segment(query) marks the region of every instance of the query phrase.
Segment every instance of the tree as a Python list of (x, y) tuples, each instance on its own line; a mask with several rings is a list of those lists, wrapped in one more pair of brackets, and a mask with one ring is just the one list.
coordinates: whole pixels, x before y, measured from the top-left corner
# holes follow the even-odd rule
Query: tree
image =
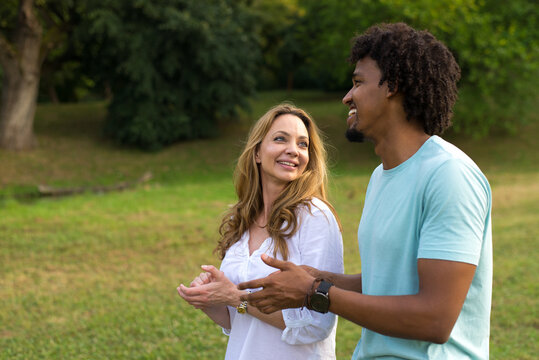
[(249, 7), (256, 18), (256, 25), (255, 29), (260, 48), (263, 54), (262, 61), (259, 67), (259, 74), (256, 88), (265, 90), (285, 87), (290, 91), (294, 85), (294, 74), (304, 57), (302, 53), (301, 44), (296, 38), (297, 30), (301, 23), (302, 10), (298, 5), (296, 0), (253, 0)]
[(87, 52), (94, 62), (96, 72), (101, 72), (98, 76), (109, 80), (113, 96), (109, 108), (105, 130), (107, 134), (122, 143), (153, 150), (179, 140), (206, 137), (217, 134), (216, 120), (224, 117), (231, 118), (239, 105), (246, 105), (249, 95), (253, 93), (256, 81), (255, 74), (259, 51), (253, 30), (255, 21), (242, 1), (224, 0), (220, 1), (200, 0), (165, 0), (157, 2), (149, 0), (115, 0), (101, 2), (89, 12), (88, 38), (81, 42), (90, 45)]
[(3, 71), (2, 86), (2, 96), (0, 104), (0, 148), (15, 150), (22, 150), (32, 148), (36, 143), (33, 131), (33, 126), (42, 66), (50, 50), (65, 42), (67, 20), (74, 5), (74, 0), (20, 0), (17, 5), (17, 0), (4, 0), (0, 6), (0, 13), (2, 17), (0, 24), (0, 65)]
[(532, 113), (533, 101), (537, 102), (538, 90), (535, 80), (539, 74), (539, 31), (537, 25), (537, 2), (529, 0), (515, 0), (502, 5), (496, 0), (417, 0), (413, 1), (397, 0), (364, 1), (350, 0), (327, 0), (322, 2), (299, 0), (299, 5), (305, 9), (305, 15), (301, 18), (303, 25), (298, 37), (305, 52), (301, 73), (315, 74), (319, 87), (329, 90), (344, 89), (349, 86), (351, 69), (345, 60), (349, 52), (350, 42), (355, 33), (361, 33), (375, 23), (403, 21), (418, 29), (427, 29), (446, 44), (455, 55), (462, 70), (459, 100), (455, 106), (454, 129), (474, 136), (484, 136), (494, 129), (513, 131), (526, 121), (526, 115)]
[(19, 150), (31, 148), (35, 143), (33, 131), (33, 121), (35, 113), (40, 74), (40, 69), (44, 54), (41, 50), (43, 31), (42, 27), (35, 13), (34, 0), (21, 0), (18, 7), (17, 24), (11, 41), (0, 33), (0, 64), (3, 69), (3, 78), (0, 114), (0, 147), (8, 149)]

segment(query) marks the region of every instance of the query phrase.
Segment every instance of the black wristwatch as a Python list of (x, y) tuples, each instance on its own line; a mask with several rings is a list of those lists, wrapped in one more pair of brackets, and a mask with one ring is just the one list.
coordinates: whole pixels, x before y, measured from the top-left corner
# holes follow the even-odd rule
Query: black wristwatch
[(322, 313), (327, 313), (329, 309), (330, 304), (329, 295), (329, 288), (334, 285), (330, 282), (322, 280), (318, 287), (310, 297), (309, 304), (312, 310)]

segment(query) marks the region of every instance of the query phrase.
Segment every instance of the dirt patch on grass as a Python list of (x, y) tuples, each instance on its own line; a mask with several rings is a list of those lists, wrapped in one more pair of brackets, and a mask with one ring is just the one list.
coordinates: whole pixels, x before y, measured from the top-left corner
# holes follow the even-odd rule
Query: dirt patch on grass
[(515, 207), (522, 203), (526, 203), (539, 200), (539, 173), (533, 174), (507, 174), (496, 178), (497, 185), (492, 186), (493, 198), (493, 207), (496, 209), (503, 209)]

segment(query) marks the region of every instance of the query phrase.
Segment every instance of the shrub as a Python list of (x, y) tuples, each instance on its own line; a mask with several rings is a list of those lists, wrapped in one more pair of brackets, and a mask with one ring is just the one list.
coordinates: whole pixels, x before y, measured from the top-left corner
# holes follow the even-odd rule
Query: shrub
[(254, 35), (249, 30), (253, 25), (253, 18), (242, 2), (230, 0), (217, 1), (203, 0), (168, 0), (156, 2), (149, 0), (115, 0), (100, 4), (89, 13), (89, 34), (95, 40), (91, 46), (92, 59), (96, 59), (101, 65), (100, 70), (109, 83), (113, 94), (104, 132), (118, 141), (147, 149), (156, 149), (179, 140), (213, 136), (216, 132), (215, 126), (218, 117), (235, 115), (237, 107), (246, 105), (248, 96), (253, 92), (255, 84), (254, 74), (259, 54)]

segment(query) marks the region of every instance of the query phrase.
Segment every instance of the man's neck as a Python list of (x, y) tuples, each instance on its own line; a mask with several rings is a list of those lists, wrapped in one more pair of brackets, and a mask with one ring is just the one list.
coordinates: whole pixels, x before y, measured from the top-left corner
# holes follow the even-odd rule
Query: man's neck
[(404, 126), (389, 133), (384, 137), (378, 140), (375, 144), (375, 152), (382, 160), (384, 170), (392, 169), (404, 162), (415, 154), (430, 137), (430, 136), (417, 127), (411, 126), (411, 123), (410, 126)]

